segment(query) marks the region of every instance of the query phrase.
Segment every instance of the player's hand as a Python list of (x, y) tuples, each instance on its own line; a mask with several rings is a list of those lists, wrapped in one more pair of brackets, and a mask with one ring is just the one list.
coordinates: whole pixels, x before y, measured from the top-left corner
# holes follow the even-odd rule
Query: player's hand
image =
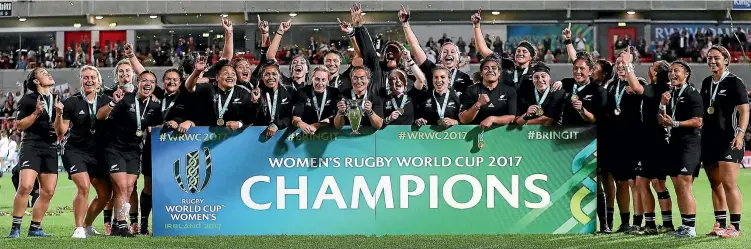
[(489, 96), (486, 94), (480, 94), (477, 103), (481, 105), (479, 106), (484, 106), (488, 104), (490, 101)]
[(193, 123), (190, 121), (184, 121), (177, 127), (177, 131), (181, 133), (186, 133), (192, 126), (193, 128)]
[(372, 107), (372, 102), (370, 101), (366, 101), (364, 105), (364, 111), (367, 113), (371, 112), (372, 110), (373, 112)]
[(443, 118), (440, 123), (443, 127), (448, 128), (458, 124), (458, 121), (450, 118)]
[(421, 118), (420, 118), (416, 120), (415, 119), (415, 124), (418, 126), (423, 126), (427, 124), (427, 121), (425, 119)]
[(555, 81), (557, 82), (553, 83), (551, 90), (554, 92), (560, 90), (562, 87), (562, 82), (560, 81)]
[(410, 17), (410, 12), (406, 10), (406, 9), (403, 5), (400, 5), (400, 9), (398, 13), (398, 17), (401, 23), (407, 23)]
[(402, 46), (401, 57), (402, 60), (405, 64), (405, 68), (407, 68), (410, 61), (411, 62), (413, 60), (411, 56), (411, 52), (409, 50)]
[(493, 117), (487, 117), (487, 118), (483, 120), (480, 124), (480, 127), (484, 129), (491, 127), (494, 124)]
[(195, 63), (194, 68), (194, 72), (198, 72), (200, 73), (205, 72), (203, 71), (207, 69), (207, 57), (201, 56)]
[(734, 139), (731, 146), (733, 150), (739, 150), (743, 148), (744, 140), (743, 141), (745, 134), (738, 134)]
[(337, 103), (337, 108), (339, 112), (339, 113), (343, 113), (347, 111), (347, 106), (344, 100), (342, 100)]
[(133, 57), (134, 55), (132, 44), (128, 43), (124, 45), (124, 52), (126, 57), (129, 58)]
[(633, 62), (633, 56), (631, 52), (632, 52), (631, 47), (632, 49), (632, 46), (628, 46), (627, 51), (626, 49), (625, 53), (621, 53), (621, 58), (623, 62), (627, 65)]
[(261, 95), (260, 91), (261, 90), (257, 88), (251, 91), (251, 99), (252, 103), (258, 103), (259, 100)]
[(167, 122), (166, 121), (165, 126), (166, 126), (171, 129), (177, 129), (178, 127), (178, 125), (176, 121), (172, 120)]
[(671, 94), (668, 92), (664, 92), (662, 95), (661, 100), (661, 104), (666, 105), (668, 104), (671, 98)]
[(308, 135), (312, 135), (313, 133), (311, 131), (312, 126), (308, 124), (303, 122), (299, 122), (298, 125), (298, 126), (303, 133)]
[(44, 102), (42, 100), (41, 94), (37, 99), (36, 109), (35, 109), (34, 113), (38, 115), (45, 111), (45, 107)]
[(240, 128), (239, 122), (237, 121), (228, 121), (225, 126), (229, 129), (233, 131), (236, 130)]
[(113, 91), (112, 102), (117, 103), (119, 103), (122, 99), (124, 96), (124, 94), (122, 90), (121, 89), (117, 89), (114, 93)]
[(230, 21), (228, 17), (222, 17), (222, 27), (224, 28), (225, 32), (227, 32), (231, 33), (233, 30), (233, 25), (231, 21)]
[(471, 16), (471, 21), (473, 25), (478, 25), (481, 21), (482, 20), (481, 15), (482, 8), (481, 7), (478, 11)]
[(569, 21), (568, 27), (562, 31), (562, 35), (565, 41), (566, 40), (571, 40), (572, 36), (571, 28), (571, 24)]
[(258, 21), (258, 27), (262, 34), (268, 34), (269, 30), (269, 25), (267, 21), (263, 21), (260, 17), (260, 15), (257, 15)]
[(575, 110), (580, 111), (583, 109), (582, 101), (580, 100), (574, 100), (576, 101), (572, 101), (573, 106)]
[(530, 105), (526, 113), (528, 116), (532, 116), (535, 115), (536, 111), (537, 111), (538, 107), (537, 105)]
[(274, 125), (269, 125), (266, 130), (265, 133), (266, 136), (268, 137), (272, 137), (277, 132), (278, 128)]
[(362, 11), (363, 13), (362, 7), (360, 3), (355, 3), (350, 10), (351, 15), (352, 23), (355, 27), (360, 27), (362, 24)]
[(278, 31), (278, 32), (283, 34), (291, 28), (291, 23), (292, 19), (291, 17), (288, 21), (280, 23), (280, 25)]
[(394, 110), (396, 111), (393, 111), (389, 117), (390, 120), (392, 121), (397, 119), (402, 115), (398, 110)]
[(63, 114), (64, 105), (60, 102), (59, 96), (55, 98), (55, 109), (57, 116), (62, 116)]
[(341, 20), (337, 18), (337, 19), (339, 22), (340, 30), (345, 33), (349, 34), (353, 32), (354, 31), (351, 23), (345, 21), (341, 21)]

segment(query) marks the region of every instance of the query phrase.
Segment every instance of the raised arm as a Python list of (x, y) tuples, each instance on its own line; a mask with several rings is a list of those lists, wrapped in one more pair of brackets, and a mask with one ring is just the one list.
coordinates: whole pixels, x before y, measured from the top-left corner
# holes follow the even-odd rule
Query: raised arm
[(484, 57), (490, 56), (493, 52), (487, 45), (484, 38), (480, 27), (481, 17), (481, 13), (482, 9), (479, 9), (478, 12), (472, 15), (471, 20), (473, 24), (473, 32), (476, 45), (477, 52)]
[(627, 73), (626, 77), (630, 87), (634, 92), (640, 95), (644, 95), (644, 88), (639, 81), (638, 77), (636, 76), (633, 61), (632, 46), (629, 46), (627, 51), (621, 54), (621, 58), (623, 62), (627, 65)]
[(571, 39), (572, 37), (571, 27), (571, 23), (569, 21), (568, 27), (562, 31), (562, 35), (570, 61), (573, 62), (576, 60), (576, 54), (577, 52), (573, 44)]
[(418, 65), (421, 65), (427, 58), (424, 51), (421, 46), (417, 38), (413, 32), (409, 23), (410, 14), (402, 4), (401, 9), (398, 14), (399, 20), (401, 21), (405, 36), (407, 41), (410, 46), (415, 57), (415, 61), (416, 61)]
[(228, 17), (222, 17), (222, 26), (224, 29), (224, 47), (221, 59), (225, 59), (230, 60), (232, 59), (234, 55), (233, 36), (233, 25), (231, 21), (230, 21)]
[(127, 43), (129, 44), (125, 44), (124, 49), (125, 55), (128, 59), (136, 75), (138, 75), (144, 71), (145, 71), (145, 69), (138, 59), (134, 54), (132, 44)]
[(54, 122), (54, 127), (57, 137), (61, 137), (65, 135), (69, 128), (70, 121), (70, 117), (64, 117), (64, 115), (67, 115), (71, 112), (70, 108), (66, 108), (60, 100), (58, 95), (55, 102), (55, 110), (56, 114)]
[(186, 79), (185, 85), (186, 89), (190, 92), (195, 92), (198, 81), (206, 67), (207, 59), (207, 57), (200, 57), (195, 63), (194, 70), (190, 76)]
[(121, 89), (117, 89), (113, 94), (113, 96), (111, 102), (107, 105), (105, 105), (98, 109), (96, 116), (97, 120), (106, 120), (110, 115), (113, 110), (116, 106), (122, 99), (124, 95), (124, 94)]
[(275, 58), (277, 52), (281, 42), (284, 33), (290, 29), (291, 25), (292, 18), (291, 18), (286, 22), (282, 22), (277, 30), (273, 39), (271, 42), (271, 44), (268, 49), (266, 55), (266, 59), (270, 60)]
[(413, 61), (409, 51), (403, 48), (401, 57), (405, 64), (405, 68), (409, 68), (413, 72), (415, 77), (414, 88), (420, 90), (427, 89), (425, 85), (426, 81), (426, 76), (415, 62)]

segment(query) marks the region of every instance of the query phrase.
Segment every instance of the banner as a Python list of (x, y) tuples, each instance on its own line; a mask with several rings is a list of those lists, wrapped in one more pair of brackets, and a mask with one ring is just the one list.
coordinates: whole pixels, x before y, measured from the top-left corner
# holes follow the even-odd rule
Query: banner
[(361, 135), (352, 135), (350, 130), (320, 130), (314, 135), (305, 135), (297, 131), (280, 131), (269, 139), (263, 135), (264, 127), (250, 127), (240, 132), (230, 132), (223, 128), (195, 127), (186, 134), (161, 133), (157, 128), (152, 135), (153, 162), (154, 236), (206, 235), (286, 235), (483, 234), (514, 234), (591, 233), (595, 230), (596, 127), (568, 128), (531, 127), (517, 128), (500, 127), (484, 131), (484, 148), (478, 148), (479, 127), (475, 126), (456, 126), (444, 131), (433, 127), (390, 126), (376, 132), (363, 130)]
[(688, 34), (695, 36), (697, 32), (701, 31), (704, 29), (708, 29), (716, 36), (719, 34), (730, 34), (733, 38), (732, 34), (739, 28), (743, 29), (748, 35), (749, 29), (749, 25), (734, 25), (735, 29), (732, 29), (729, 24), (722, 24), (718, 25), (712, 24), (652, 24), (653, 29), (652, 36), (652, 40), (663, 40), (667, 39), (676, 31), (680, 32), (684, 29), (686, 29)]
[(751, 0), (733, 0), (732, 10), (751, 10)]
[[(508, 38), (506, 42), (511, 42), (511, 47), (515, 48), (518, 43), (526, 39), (536, 46), (538, 43), (542, 43), (546, 36), (549, 35), (551, 42), (551, 49), (556, 50), (558, 45), (556, 37), (560, 36), (563, 30), (568, 27), (568, 23), (564, 25), (509, 25), (507, 29)], [(575, 42), (578, 34), (581, 34), (586, 41), (586, 46), (588, 51), (593, 50), (594, 38), (594, 27), (584, 24), (571, 24), (572, 38), (572, 42)], [(506, 46), (507, 49), (510, 46)]]

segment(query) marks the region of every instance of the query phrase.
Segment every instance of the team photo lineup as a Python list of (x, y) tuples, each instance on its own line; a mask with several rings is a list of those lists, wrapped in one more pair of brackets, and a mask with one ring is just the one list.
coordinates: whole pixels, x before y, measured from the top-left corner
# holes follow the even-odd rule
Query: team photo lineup
[[(222, 127), (235, 132), (252, 126), (263, 127), (262, 136), (270, 137), (289, 128), (311, 136), (320, 130), (367, 127), (378, 130), (391, 126), (437, 126), (445, 128), (462, 125), (479, 127), (483, 132), (494, 127), (551, 126), (564, 127), (597, 126), (597, 234), (666, 235), (682, 238), (706, 235), (729, 239), (740, 236), (743, 199), (739, 185), (749, 124), (749, 93), (743, 79), (730, 71), (731, 53), (722, 43), (706, 46), (706, 65), (710, 71), (692, 69), (690, 62), (655, 60), (644, 78), (636, 76), (643, 50), (629, 44), (617, 49), (610, 60), (579, 49), (571, 24), (559, 31), (568, 74), (553, 75), (550, 63), (546, 63), (537, 44), (527, 40), (515, 42), (508, 55), (493, 48), (482, 28), (482, 8), (466, 19), (466, 27), (471, 28), (479, 65), (478, 72), (461, 71), (469, 63), (455, 42), (442, 41), (436, 54), (422, 44), (410, 25), (411, 11), (403, 6), (395, 14), (404, 34), (404, 40), (383, 41), (369, 32), (361, 4), (355, 2), (350, 9), (350, 20), (337, 20), (341, 34), (353, 45), (353, 56), (345, 60), (343, 51), (325, 50), (317, 67), (299, 53), (288, 59), (289, 70), (284, 70), (277, 58), (287, 32), (295, 23), (294, 17), (274, 27), (260, 15), (254, 17), (261, 37), (257, 64), (234, 53), (234, 25), (227, 16), (220, 18), (224, 41), (218, 60), (196, 53), (158, 76), (136, 56), (134, 44), (123, 44), (125, 58), (114, 63), (114, 72), (102, 71), (91, 65), (83, 65), (77, 70), (80, 82), (69, 83), (80, 90), (66, 98), (54, 92), (56, 84), (54, 71), (41, 66), (31, 69), (21, 82), (23, 93), (15, 108), (15, 130), (22, 132), (17, 153), (3, 154), (3, 171), (11, 172), (15, 193), (12, 204), (12, 222), (7, 238), (52, 237), (43, 224), (52, 199), (55, 194), (60, 181), (73, 181), (76, 195), (71, 200), (73, 219), (72, 238), (83, 239), (94, 236), (151, 237), (151, 233), (152, 190), (152, 127), (182, 134), (196, 127)], [(711, 193), (715, 222), (713, 227), (697, 226), (697, 201), (694, 197), (696, 192)], [(711, 188), (695, 188), (694, 179), (707, 177)], [(114, 73), (115, 86), (105, 86), (103, 74)], [(17, 147), (4, 131), (2, 147)], [(482, 149), (485, 140), (494, 139), (481, 135), (477, 145)], [(69, 179), (58, 178), (60, 164)], [(104, 224), (94, 224), (101, 214)]]

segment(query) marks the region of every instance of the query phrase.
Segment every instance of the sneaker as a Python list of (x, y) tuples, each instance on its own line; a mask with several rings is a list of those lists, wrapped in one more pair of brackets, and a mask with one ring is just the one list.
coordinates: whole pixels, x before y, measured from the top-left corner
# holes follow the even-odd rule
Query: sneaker
[(694, 227), (690, 227), (682, 225), (682, 226), (678, 228), (679, 229), (675, 232), (674, 236), (680, 238), (685, 238), (696, 237), (697, 235)]
[(659, 231), (655, 228), (644, 228), (641, 234), (642, 235), (658, 235), (660, 234)]
[(600, 231), (596, 232), (599, 234), (612, 234), (613, 232), (610, 228), (606, 227), (605, 228), (601, 228)]
[(129, 227), (129, 232), (132, 234), (139, 234), (140, 227), (138, 223), (131, 223), (131, 225)]
[(135, 237), (136, 236), (131, 233), (130, 234), (129, 228), (121, 228), (117, 227), (113, 229), (111, 236), (131, 237)]
[(12, 228), (8, 236), (8, 238), (20, 238), (20, 228)]
[(740, 231), (736, 230), (735, 226), (731, 224), (731, 225), (727, 226), (729, 227), (723, 231), (723, 233), (717, 235), (723, 238), (732, 238), (739, 237), (740, 235)]
[(112, 233), (112, 227), (111, 223), (107, 222), (108, 223), (104, 223), (104, 235), (106, 236), (110, 236)]
[(72, 237), (72, 238), (77, 239), (85, 239), (87, 238), (87, 234), (86, 230), (82, 227), (79, 227), (75, 229), (73, 234)]
[(622, 233), (626, 232), (629, 228), (630, 227), (626, 224), (621, 224), (619, 228), (615, 233)]
[(706, 234), (708, 236), (719, 236), (719, 234), (724, 233), (725, 228), (720, 228), (720, 226), (719, 222), (715, 222), (714, 226), (712, 231)]
[(95, 230), (96, 229), (92, 226), (86, 226), (84, 228), (86, 232), (87, 236), (98, 236), (102, 234)]
[(642, 235), (642, 228), (638, 226), (633, 225), (629, 227), (628, 226), (627, 232), (626, 230), (625, 234), (632, 235)]
[(52, 235), (51, 234), (47, 234), (42, 230), (44, 229), (40, 229), (32, 231), (30, 229), (28, 232), (28, 236), (31, 237), (52, 237)]
[(139, 232), (139, 234), (149, 236), (147, 235), (151, 235), (150, 230), (149, 232), (148, 227), (144, 226), (142, 226)]
[(656, 230), (661, 234), (670, 233), (675, 231), (675, 228), (671, 226), (671, 227), (662, 226), (658, 226)]

